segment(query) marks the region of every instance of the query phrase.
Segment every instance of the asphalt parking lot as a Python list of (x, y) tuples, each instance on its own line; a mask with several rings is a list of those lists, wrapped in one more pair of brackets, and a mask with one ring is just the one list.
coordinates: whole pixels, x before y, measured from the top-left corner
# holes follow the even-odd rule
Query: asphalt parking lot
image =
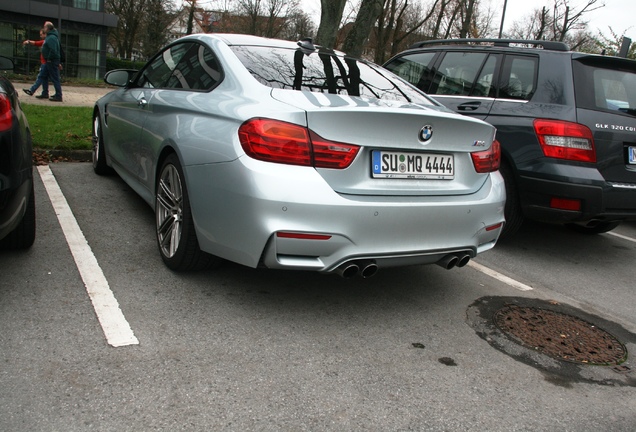
[[(178, 274), (164, 268), (154, 241), (154, 212), (116, 176), (97, 177), (88, 163), (59, 163), (37, 169), (36, 184), (38, 227), (36, 243), (29, 252), (0, 254), (0, 431), (244, 430), (631, 431), (636, 423), (636, 373), (632, 353), (636, 351), (636, 301), (631, 264), (636, 257), (636, 223), (626, 223), (610, 234), (582, 236), (559, 227), (527, 224), (513, 241), (500, 244), (461, 269), (445, 270), (435, 265), (383, 270), (371, 279), (347, 279), (311, 273), (256, 270), (228, 263), (215, 270)], [(620, 347), (601, 347), (619, 358), (620, 364), (599, 365), (584, 362), (594, 354), (584, 350), (581, 362), (544, 354), (541, 347), (519, 344), (504, 323), (537, 310), (549, 324), (553, 313), (569, 323), (551, 325), (563, 342), (570, 341), (569, 324), (578, 319), (613, 336), (627, 353), (621, 358)], [(110, 339), (113, 314), (123, 318), (128, 330), (122, 339)], [(595, 341), (604, 340), (589, 328), (582, 331)], [(50, 185), (59, 187), (59, 196), (51, 192)]]

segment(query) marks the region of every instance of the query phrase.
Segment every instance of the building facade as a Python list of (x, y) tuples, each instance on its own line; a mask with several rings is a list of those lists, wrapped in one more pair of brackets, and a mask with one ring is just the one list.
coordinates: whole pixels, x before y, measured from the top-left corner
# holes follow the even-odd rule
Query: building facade
[(12, 58), (15, 64), (14, 72), (26, 74), (37, 72), (40, 66), (40, 53), (36, 47), (21, 44), (25, 39), (39, 40), (39, 32), (45, 21), (51, 21), (56, 27), (61, 36), (61, 43), (66, 55), (63, 74), (68, 77), (98, 79), (104, 76), (106, 69), (107, 35), (108, 29), (117, 26), (117, 17), (104, 12), (104, 0), (0, 0), (0, 55)]

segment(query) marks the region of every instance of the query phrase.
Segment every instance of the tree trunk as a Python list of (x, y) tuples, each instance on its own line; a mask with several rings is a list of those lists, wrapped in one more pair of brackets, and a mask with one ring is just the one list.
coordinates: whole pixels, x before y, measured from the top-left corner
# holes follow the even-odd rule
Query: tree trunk
[(465, 0), (464, 5), (466, 6), (464, 18), (461, 29), (459, 37), (461, 38), (465, 38), (469, 35), (474, 13), (475, 4), (475, 0)]
[(342, 48), (345, 52), (353, 57), (361, 57), (365, 43), (382, 10), (383, 4), (383, 0), (363, 0), (357, 15), (356, 20), (345, 40)]
[(340, 23), (346, 3), (346, 0), (321, 0), (321, 18), (319, 27), (316, 38), (316, 42), (322, 46), (328, 48), (334, 48), (336, 38)]

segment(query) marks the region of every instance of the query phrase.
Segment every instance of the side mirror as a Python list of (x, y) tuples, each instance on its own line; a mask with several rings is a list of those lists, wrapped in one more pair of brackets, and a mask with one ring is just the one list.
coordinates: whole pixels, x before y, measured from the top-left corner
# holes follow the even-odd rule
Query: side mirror
[(14, 62), (10, 59), (6, 57), (2, 56), (0, 56), (0, 70), (13, 70), (14, 68)]
[(108, 84), (113, 85), (119, 87), (124, 87), (128, 85), (133, 78), (137, 72), (137, 70), (125, 69), (119, 69), (115, 70), (112, 70), (106, 73), (104, 77), (104, 81)]

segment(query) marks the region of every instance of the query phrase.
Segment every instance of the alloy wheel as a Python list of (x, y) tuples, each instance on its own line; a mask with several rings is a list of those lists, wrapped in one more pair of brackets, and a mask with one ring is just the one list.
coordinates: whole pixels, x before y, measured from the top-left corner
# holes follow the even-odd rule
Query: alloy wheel
[(157, 233), (161, 252), (166, 258), (171, 258), (176, 254), (180, 244), (183, 226), (183, 192), (181, 180), (179, 173), (176, 167), (171, 164), (167, 164), (161, 173), (156, 199), (156, 213)]

